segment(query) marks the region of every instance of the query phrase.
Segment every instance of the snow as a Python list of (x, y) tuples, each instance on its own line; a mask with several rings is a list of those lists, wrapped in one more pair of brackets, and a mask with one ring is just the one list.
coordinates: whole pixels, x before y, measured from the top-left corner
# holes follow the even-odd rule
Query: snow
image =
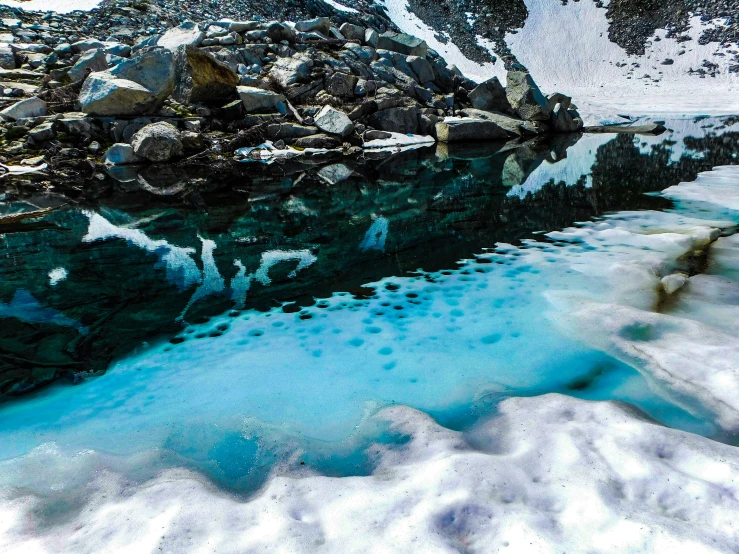
[(368, 149), (380, 149), (392, 151), (399, 149), (408, 149), (405, 147), (416, 147), (432, 145), (436, 142), (434, 138), (429, 136), (397, 133), (392, 132), (391, 137), (384, 139), (376, 139), (368, 141), (363, 144), (363, 148)]
[(327, 4), (333, 7), (339, 11), (349, 13), (360, 13), (356, 9), (342, 5), (334, 0), (322, 0)]
[(69, 13), (75, 11), (88, 11), (94, 9), (100, 4), (102, 0), (30, 0), (26, 1), (6, 0), (0, 0), (0, 4), (22, 9), (26, 11), (54, 11), (60, 13)]

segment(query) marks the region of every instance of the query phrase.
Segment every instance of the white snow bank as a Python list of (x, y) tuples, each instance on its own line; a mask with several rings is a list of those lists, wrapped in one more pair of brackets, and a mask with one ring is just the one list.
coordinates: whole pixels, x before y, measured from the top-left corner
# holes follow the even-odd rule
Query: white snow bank
[(26, 11), (54, 11), (60, 13), (69, 13), (75, 11), (88, 11), (94, 9), (100, 4), (102, 0), (30, 0), (26, 1), (6, 0), (0, 0), (0, 4), (22, 9)]
[[(60, 477), (49, 482), (58, 492), (68, 485), (78, 492), (70, 506), (55, 506), (61, 517), (54, 518), (54, 506), (27, 492), (4, 489), (0, 493), (0, 549), (7, 554), (25, 553), (162, 552), (397, 553), (513, 552), (520, 553), (618, 553), (667, 552), (685, 554), (734, 552), (739, 539), (739, 449), (651, 423), (621, 405), (610, 402), (595, 403), (554, 395), (504, 400), (498, 416), (482, 423), (467, 436), (440, 426), (426, 415), (404, 407), (388, 408), (377, 416), (411, 439), (401, 447), (373, 446), (379, 464), (375, 474), (364, 477), (334, 478), (310, 475), (275, 476), (253, 500), (245, 502), (216, 490), (192, 472), (171, 469), (140, 485), (109, 470), (91, 452), (51, 465)], [(75, 471), (94, 469), (98, 476), (92, 484), (80, 487), (71, 477)], [(10, 462), (3, 469), (5, 474), (26, 471), (21, 464)], [(49, 465), (39, 465), (36, 469), (48, 472)]]
[(393, 132), (391, 137), (386, 139), (376, 139), (365, 142), (362, 146), (366, 149), (388, 149), (393, 150), (398, 148), (402, 148), (414, 146), (422, 146), (435, 144), (435, 139), (431, 136), (396, 133)]

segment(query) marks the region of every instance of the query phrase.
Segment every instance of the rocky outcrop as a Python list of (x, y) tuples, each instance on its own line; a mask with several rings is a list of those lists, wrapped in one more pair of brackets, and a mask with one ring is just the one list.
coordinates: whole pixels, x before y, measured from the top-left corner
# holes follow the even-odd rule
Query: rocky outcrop
[(211, 54), (193, 46), (179, 46), (174, 53), (175, 77), (175, 83), (172, 98), (183, 104), (202, 103), (207, 105), (222, 106), (236, 97), (236, 88), (239, 83), (238, 75), (224, 64), (216, 60)]

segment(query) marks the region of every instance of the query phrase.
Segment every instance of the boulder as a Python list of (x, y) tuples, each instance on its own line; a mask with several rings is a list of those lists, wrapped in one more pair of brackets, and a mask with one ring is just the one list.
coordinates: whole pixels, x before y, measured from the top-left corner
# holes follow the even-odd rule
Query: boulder
[(347, 165), (343, 163), (335, 163), (321, 168), (318, 172), (318, 176), (328, 184), (333, 185), (337, 184), (351, 177), (355, 172)]
[(466, 118), (449, 118), (436, 124), (436, 130), (437, 140), (441, 142), (455, 142), (489, 140), (506, 140), (508, 137), (508, 132), (503, 128), (493, 121), (480, 119)]
[(300, 148), (332, 149), (341, 147), (342, 143), (341, 139), (337, 137), (324, 134), (317, 134), (299, 138), (294, 142), (294, 146)]
[(551, 111), (548, 101), (541, 92), (529, 73), (524, 71), (516, 70), (508, 72), (507, 79), (506, 96), (511, 106), (522, 119), (533, 121), (548, 121), (551, 115)]
[(229, 21), (227, 27), (229, 32), (242, 33), (258, 29), (264, 25), (264, 23), (257, 21)]
[(166, 49), (154, 49), (146, 52), (140, 56), (123, 62), (106, 71), (93, 73), (88, 76), (80, 93), (79, 99), (83, 113), (101, 116), (145, 114), (158, 110), (174, 89), (174, 66), (172, 53)]
[(317, 17), (309, 20), (299, 21), (295, 24), (295, 30), (299, 32), (306, 32), (304, 33), (317, 32), (325, 36), (329, 35), (331, 24), (329, 17)]
[(423, 58), (427, 57), (428, 49), (427, 43), (421, 39), (404, 33), (386, 32), (380, 35), (378, 39), (377, 48), (388, 50), (410, 56), (418, 56)]
[(512, 114), (513, 110), (507, 98), (506, 91), (496, 76), (480, 84), (469, 93), (469, 99), (475, 109), (487, 111), (495, 111)]
[(29, 136), (36, 142), (44, 142), (53, 139), (55, 135), (53, 123), (49, 121), (41, 124), (35, 127), (29, 132)]
[(318, 132), (318, 128), (309, 126), (305, 126), (291, 123), (275, 123), (267, 126), (267, 135), (271, 140), (286, 139), (291, 139), (300, 138), (317, 134)]
[(281, 94), (255, 87), (243, 86), (238, 86), (237, 91), (246, 112), (246, 113), (263, 112), (270, 112), (278, 110), (280, 103), (284, 106), (286, 101), (285, 97)]
[(296, 41), (296, 35), (295, 31), (287, 25), (279, 22), (272, 22), (266, 29), (267, 36), (271, 39), (273, 43), (277, 44), (283, 41), (283, 40), (292, 43)]
[(406, 61), (412, 70), (418, 82), (422, 84), (434, 81), (435, 75), (431, 63), (425, 58), (417, 56), (408, 56)]
[(323, 107), (315, 117), (315, 125), (321, 130), (327, 133), (344, 137), (351, 133), (354, 127), (353, 123), (345, 113), (327, 105)]
[(494, 112), (490, 112), (473, 108), (469, 108), (460, 111), (460, 113), (469, 118), (489, 120), (494, 122), (501, 127), (506, 130), (511, 138), (529, 135), (534, 135), (538, 134), (538, 130), (531, 122), (527, 122), (517, 118)]
[(118, 143), (111, 146), (106, 152), (103, 158), (103, 163), (107, 165), (125, 165), (139, 163), (143, 161), (134, 152), (133, 147), (128, 144)]
[(547, 101), (550, 109), (553, 110), (557, 104), (562, 104), (565, 109), (570, 109), (572, 98), (559, 92), (553, 93), (547, 96)]
[(108, 64), (105, 52), (101, 49), (93, 49), (82, 54), (76, 64), (69, 70), (67, 74), (70, 80), (74, 82), (84, 79), (89, 72), (96, 72), (108, 70)]
[(270, 71), (269, 78), (281, 86), (285, 88), (297, 83), (302, 79), (307, 78), (314, 63), (312, 59), (306, 56), (299, 55), (293, 58), (279, 58)]
[(182, 46), (176, 49), (174, 56), (175, 74), (175, 85), (172, 97), (177, 101), (183, 104), (199, 103), (220, 106), (235, 98), (237, 86), (239, 82), (239, 76), (225, 65), (216, 60), (212, 54), (193, 46)]
[(358, 80), (356, 76), (338, 72), (326, 77), (326, 91), (332, 95), (341, 98), (351, 98), (355, 95), (355, 90)]
[(0, 116), (4, 119), (13, 121), (15, 120), (46, 115), (47, 111), (47, 106), (45, 102), (37, 97), (34, 97), (22, 100), (0, 111)]
[(583, 121), (574, 110), (568, 110), (566, 105), (563, 103), (557, 103), (552, 111), (551, 119), (552, 127), (556, 132), (567, 133), (576, 132), (582, 129), (583, 125)]
[(364, 41), (365, 36), (365, 28), (358, 25), (355, 25), (347, 22), (340, 26), (339, 30), (344, 37), (348, 40)]
[(191, 21), (185, 21), (180, 25), (167, 31), (157, 40), (156, 44), (173, 52), (180, 46), (199, 46), (205, 37), (205, 33), (199, 30), (197, 24)]
[(376, 49), (379, 41), (379, 34), (375, 29), (368, 28), (365, 32), (364, 41), (366, 44)]
[(395, 107), (378, 111), (370, 116), (369, 121), (369, 125), (379, 130), (398, 133), (409, 134), (416, 134), (418, 130), (420, 110), (415, 107)]
[(5, 69), (15, 69), (16, 67), (15, 57), (13, 51), (11, 47), (8, 43), (0, 43), (0, 68)]
[(180, 133), (177, 128), (170, 124), (165, 122), (159, 122), (147, 125), (137, 132), (133, 137), (131, 145), (135, 155), (153, 162), (165, 162), (183, 153), (183, 146)]

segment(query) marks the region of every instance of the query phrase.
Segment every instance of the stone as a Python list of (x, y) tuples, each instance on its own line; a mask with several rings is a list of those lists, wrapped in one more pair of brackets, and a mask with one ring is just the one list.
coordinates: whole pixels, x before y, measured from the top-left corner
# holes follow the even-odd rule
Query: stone
[(354, 43), (348, 43), (344, 45), (344, 49), (350, 52), (355, 55), (358, 59), (366, 64), (369, 64), (377, 58), (377, 54), (375, 49), (371, 47), (367, 46), (362, 46), (358, 44)]
[(425, 58), (428, 52), (428, 47), (426, 42), (416, 37), (404, 33), (388, 32), (380, 34), (377, 45), (377, 48), (388, 50), (410, 56), (417, 56)]
[(292, 43), (297, 39), (295, 31), (285, 24), (278, 22), (272, 22), (266, 29), (267, 36), (276, 44), (281, 42), (284, 40)]
[(299, 32), (303, 32), (307, 33), (316, 32), (320, 33), (325, 36), (329, 35), (331, 25), (329, 17), (317, 17), (309, 20), (298, 21), (295, 26), (295, 30)]
[(175, 84), (172, 98), (183, 104), (190, 104), (197, 103), (209, 105), (221, 106), (234, 98), (239, 81), (239, 76), (225, 65), (215, 59), (213, 55), (196, 47), (187, 45), (178, 47), (174, 54), (175, 78)]
[(326, 91), (332, 95), (341, 98), (351, 98), (354, 96), (355, 90), (358, 80), (356, 76), (338, 72), (326, 77)]
[(278, 107), (281, 103), (284, 107), (286, 101), (285, 97), (281, 94), (255, 87), (245, 86), (238, 86), (237, 91), (246, 113), (265, 112), (269, 112), (278, 111)]
[(436, 124), (436, 130), (437, 140), (441, 142), (456, 142), (490, 140), (505, 140), (509, 137), (507, 131), (494, 122), (489, 120), (466, 118), (449, 118)]
[(432, 82), (434, 81), (435, 75), (431, 63), (425, 58), (417, 56), (408, 56), (406, 61), (412, 70), (418, 82), (422, 84)]
[(354, 126), (353, 123), (345, 113), (327, 105), (323, 107), (314, 119), (315, 124), (318, 128), (326, 133), (335, 135), (339, 135), (343, 137), (349, 135), (352, 131)]
[(358, 25), (356, 25), (346, 22), (340, 26), (339, 30), (342, 35), (348, 40), (364, 41), (365, 36), (365, 28)]
[(379, 41), (379, 34), (375, 29), (368, 28), (365, 32), (364, 42), (368, 45), (376, 49)]
[(556, 92), (551, 94), (547, 96), (547, 101), (550, 109), (553, 110), (557, 104), (562, 104), (565, 109), (570, 109), (572, 99), (568, 96), (561, 93)]
[(306, 56), (299, 56), (292, 58), (279, 58), (270, 71), (269, 78), (285, 88), (297, 83), (302, 79), (307, 78), (314, 63), (312, 59)]
[(516, 70), (508, 72), (507, 79), (506, 96), (511, 106), (522, 119), (533, 121), (548, 121), (551, 115), (551, 111), (548, 101), (541, 92), (529, 73), (524, 71)]
[(203, 137), (200, 133), (191, 131), (184, 131), (181, 136), (183, 147), (185, 151), (194, 151), (203, 149), (204, 145)]
[(526, 127), (530, 126), (530, 122), (526, 122), (520, 119), (498, 113), (485, 111), (473, 108), (469, 108), (460, 111), (465, 116), (471, 118), (489, 120), (494, 122), (508, 132), (509, 137), (513, 138), (523, 136), (529, 134), (536, 134), (532, 128), (528, 132)]
[(335, 148), (341, 147), (342, 143), (341, 139), (337, 137), (324, 134), (317, 134), (299, 138), (294, 142), (293, 146), (300, 148), (334, 149)]
[(159, 109), (174, 89), (174, 66), (172, 53), (165, 49), (154, 49), (146, 52), (140, 56), (123, 62), (106, 71), (92, 73), (86, 79), (79, 96), (82, 111), (87, 114), (103, 116), (126, 115), (136, 115), (154, 112)]
[(512, 114), (513, 110), (506, 95), (506, 90), (500, 82), (497, 77), (493, 77), (474, 88), (469, 94), (469, 99), (475, 109), (487, 111), (494, 111)]
[(551, 118), (551, 123), (553, 128), (556, 132), (565, 133), (578, 132), (583, 126), (582, 118), (576, 117), (576, 112), (568, 110), (564, 103), (557, 103), (552, 111)]
[(133, 147), (128, 144), (118, 143), (112, 145), (106, 152), (102, 160), (105, 165), (124, 165), (140, 163), (143, 161), (134, 152)]
[(165, 162), (183, 153), (183, 146), (180, 133), (177, 128), (170, 124), (165, 122), (160, 122), (147, 125), (136, 133), (133, 137), (131, 145), (135, 154), (140, 157), (153, 162)]
[(10, 45), (6, 43), (0, 43), (0, 68), (5, 69), (15, 69), (16, 67), (15, 57), (12, 49)]
[(318, 172), (318, 176), (327, 183), (331, 185), (337, 184), (351, 177), (355, 173), (350, 167), (343, 163), (335, 163), (321, 168)]
[(29, 132), (29, 136), (36, 142), (44, 142), (53, 139), (55, 136), (55, 134), (53, 126), (53, 122), (45, 122), (35, 127)]
[(72, 82), (76, 82), (86, 78), (89, 72), (96, 72), (108, 70), (108, 65), (105, 52), (101, 49), (93, 49), (82, 54), (76, 64), (68, 71), (67, 75)]
[(370, 116), (369, 121), (369, 125), (379, 130), (405, 134), (414, 134), (418, 132), (420, 110), (415, 107), (396, 107), (378, 111)]
[(300, 138), (313, 135), (318, 134), (318, 127), (306, 126), (290, 123), (275, 123), (267, 126), (267, 136), (271, 139), (275, 140), (280, 139), (291, 139)]
[(13, 121), (15, 120), (46, 115), (47, 111), (47, 103), (37, 97), (32, 97), (18, 102), (1, 111), (0, 112), (0, 116), (4, 119)]
[(230, 32), (242, 33), (250, 31), (256, 30), (263, 26), (264, 24), (258, 21), (234, 21), (232, 22), (228, 22), (228, 27), (227, 27)]
[(199, 30), (197, 24), (191, 21), (186, 21), (177, 27), (170, 29), (161, 36), (156, 43), (159, 46), (167, 49), (173, 52), (180, 46), (199, 46), (205, 37), (205, 33)]

